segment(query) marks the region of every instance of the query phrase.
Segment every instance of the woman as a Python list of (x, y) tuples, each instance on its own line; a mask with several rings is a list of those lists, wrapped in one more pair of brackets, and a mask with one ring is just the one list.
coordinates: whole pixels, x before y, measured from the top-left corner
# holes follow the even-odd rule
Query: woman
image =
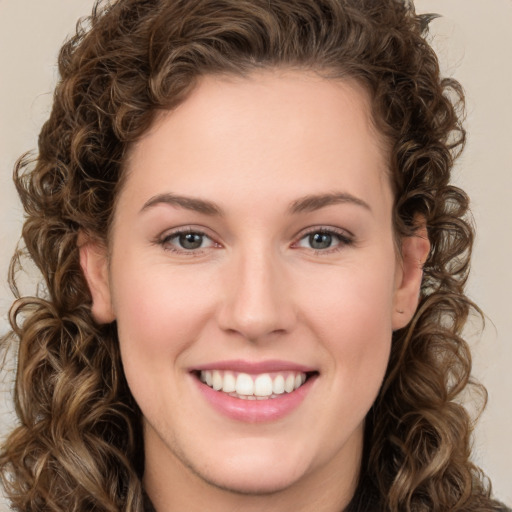
[(96, 9), (89, 26), (63, 47), (53, 110), (41, 133), (37, 160), (19, 162), (15, 179), (27, 214), (23, 235), (29, 254), (45, 277), (47, 291), (43, 298), (19, 298), (11, 312), (13, 331), (20, 340), (16, 403), (20, 424), (5, 443), (1, 458), (5, 485), (16, 510), (280, 510), (338, 511), (343, 510), (498, 510), (478, 469), (469, 461), (470, 420), (457, 399), (469, 383), (470, 355), (460, 331), (474, 306), (464, 294), (473, 234), (466, 220), (467, 196), (449, 183), (450, 170), (465, 141), (458, 115), (464, 96), (457, 82), (440, 79), (437, 59), (421, 36), (429, 17), (416, 17), (412, 6), (368, 0), (234, 1), (165, 1), (121, 0)]

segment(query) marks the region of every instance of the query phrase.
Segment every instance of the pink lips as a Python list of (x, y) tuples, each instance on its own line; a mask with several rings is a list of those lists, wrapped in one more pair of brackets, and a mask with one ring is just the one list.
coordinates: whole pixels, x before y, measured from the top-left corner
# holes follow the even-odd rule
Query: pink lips
[(274, 360), (270, 360), (259, 362), (250, 362), (242, 360), (232, 360), (228, 361), (221, 361), (192, 368), (191, 371), (215, 370), (230, 370), (236, 372), (242, 372), (250, 374), (257, 374), (284, 371), (294, 371), (307, 373), (316, 371), (316, 369), (314, 368), (286, 361)]
[[(290, 393), (284, 393), (275, 398), (271, 398), (263, 400), (245, 400), (234, 397), (220, 391), (216, 391), (200, 381), (196, 375), (192, 376), (202, 395), (210, 405), (219, 413), (237, 421), (250, 423), (271, 422), (284, 417), (300, 406), (315, 382), (319, 374), (313, 373), (302, 386)], [(255, 375), (263, 373), (291, 371), (309, 373), (316, 372), (314, 368), (283, 361), (271, 360), (257, 363), (238, 360), (218, 362), (197, 367), (190, 370), (192, 375), (200, 371), (213, 370), (220, 370), (246, 373)]]

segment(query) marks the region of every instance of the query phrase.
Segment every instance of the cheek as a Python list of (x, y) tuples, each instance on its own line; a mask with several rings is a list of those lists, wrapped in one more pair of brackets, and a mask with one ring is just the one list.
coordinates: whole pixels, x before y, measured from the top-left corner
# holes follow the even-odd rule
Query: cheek
[[(118, 276), (123, 278), (115, 280), (114, 309), (116, 314), (121, 356), (124, 372), (131, 392), (146, 418), (151, 418), (156, 426), (162, 419), (160, 412), (180, 407), (179, 398), (184, 381), (181, 377), (186, 370), (184, 362), (189, 349), (199, 337), (210, 314), (211, 305), (206, 294), (197, 291), (205, 288), (166, 269), (151, 264), (145, 272), (128, 272), (120, 266)], [(176, 390), (176, 393), (164, 392), (164, 390)], [(166, 429), (166, 425), (162, 424), (157, 428)]]
[(113, 299), (121, 350), (126, 372), (131, 367), (151, 366), (155, 368), (172, 365), (178, 362), (178, 358), (197, 337), (210, 315), (212, 301), (204, 291), (204, 285), (191, 281), (178, 272), (156, 265), (148, 265), (146, 271), (128, 272), (126, 266), (118, 265), (118, 280), (114, 275), (114, 295)]
[(320, 409), (323, 413), (318, 415), (318, 423), (322, 423), (323, 433), (322, 439), (329, 440), (324, 456), (339, 450), (354, 432), (362, 432), (364, 420), (377, 397), (383, 381), (388, 363), (392, 336), (391, 314), (394, 285), (394, 273), (374, 260), (373, 265), (353, 266), (331, 272), (330, 280), (324, 278), (311, 280), (307, 284), (309, 295), (302, 289), (304, 320), (315, 339), (321, 342), (318, 347), (319, 359), (325, 363), (321, 369), (328, 390), (322, 394)]
[[(357, 383), (367, 386), (378, 387), (386, 369), (391, 346), (394, 281), (394, 273), (387, 268), (375, 266), (363, 269), (349, 268), (331, 274), (328, 286), (316, 287), (316, 293), (310, 294), (309, 305), (305, 314), (318, 339), (324, 340), (324, 347), (329, 353), (332, 363), (332, 368), (337, 370), (338, 377), (351, 382), (351, 386), (354, 390)], [(315, 285), (311, 282), (310, 289)]]
[(387, 333), (392, 331), (392, 316), (394, 300), (395, 280), (394, 270), (384, 266), (377, 267), (352, 265), (339, 269), (330, 269), (323, 275), (315, 275), (308, 279), (303, 279), (301, 294), (301, 299), (304, 305), (303, 309), (320, 325), (324, 325), (326, 329), (352, 330), (354, 335), (360, 335), (364, 337), (366, 332), (383, 330)]

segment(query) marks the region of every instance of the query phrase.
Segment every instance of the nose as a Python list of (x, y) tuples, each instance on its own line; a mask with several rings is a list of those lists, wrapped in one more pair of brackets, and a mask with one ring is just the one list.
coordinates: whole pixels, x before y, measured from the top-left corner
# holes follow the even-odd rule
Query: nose
[(254, 251), (251, 255), (240, 255), (235, 262), (231, 264), (225, 277), (225, 295), (218, 312), (218, 323), (220, 328), (225, 331), (238, 334), (252, 342), (262, 342), (273, 335), (286, 333), (292, 330), (296, 321), (296, 310), (292, 298), (293, 291), (283, 262), (279, 262), (277, 258), (272, 258), (267, 251)]

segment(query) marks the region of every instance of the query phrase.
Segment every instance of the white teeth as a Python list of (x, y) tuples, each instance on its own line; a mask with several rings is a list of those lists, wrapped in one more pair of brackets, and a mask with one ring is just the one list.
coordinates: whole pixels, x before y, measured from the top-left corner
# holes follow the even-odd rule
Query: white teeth
[(283, 376), (281, 375), (277, 375), (273, 381), (273, 393), (278, 395), (279, 394), (283, 394), (285, 390), (285, 380)]
[(235, 373), (230, 371), (212, 370), (205, 370), (200, 372), (200, 380), (216, 391), (221, 391), (237, 398), (254, 400), (261, 399), (275, 398), (284, 393), (290, 393), (297, 389), (305, 383), (306, 379), (306, 374), (302, 372), (292, 372), (286, 371), (281, 373), (250, 375), (246, 373)]
[(214, 390), (221, 390), (223, 386), (223, 378), (220, 372), (216, 370), (214, 370), (212, 376), (212, 386)]
[(234, 392), (236, 389), (236, 380), (234, 376), (231, 372), (225, 372), (224, 377), (224, 379), (222, 389), (223, 392), (228, 393)]
[(242, 395), (254, 395), (254, 382), (250, 375), (244, 373), (240, 373), (237, 377), (236, 382), (236, 386), (235, 390), (237, 394)]
[(273, 385), (271, 377), (267, 374), (262, 374), (257, 377), (254, 382), (254, 394), (257, 396), (268, 396), (272, 394), (273, 389)]
[(285, 382), (285, 391), (288, 393), (292, 392), (294, 390), (295, 382), (295, 377), (293, 374), (289, 374), (286, 379)]

